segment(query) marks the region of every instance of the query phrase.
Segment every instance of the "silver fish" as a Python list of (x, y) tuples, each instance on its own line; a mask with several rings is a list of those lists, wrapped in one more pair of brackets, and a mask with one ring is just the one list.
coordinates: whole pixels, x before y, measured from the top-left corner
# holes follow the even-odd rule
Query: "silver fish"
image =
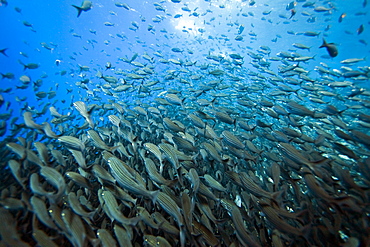
[(111, 169), (112, 174), (113, 176), (120, 185), (124, 188), (133, 193), (144, 196), (149, 198), (153, 201), (155, 202), (159, 191), (149, 191), (143, 186), (137, 183), (132, 177), (128, 175), (126, 170), (121, 167), (118, 163), (112, 161), (110, 158), (108, 163)]
[(32, 204), (33, 211), (40, 221), (50, 228), (56, 230), (57, 228), (49, 214), (45, 203), (44, 201), (36, 196), (32, 196), (30, 200), (31, 206)]
[(102, 197), (104, 201), (106, 210), (108, 210), (109, 214), (110, 215), (116, 220), (122, 224), (127, 225), (135, 226), (140, 219), (140, 217), (136, 217), (130, 218), (125, 217), (118, 209), (118, 204), (115, 198), (111, 192), (109, 191), (103, 191), (101, 194)]
[(60, 136), (62, 137), (58, 137), (58, 141), (62, 142), (66, 147), (77, 150), (83, 152), (85, 148), (85, 147), (84, 143), (77, 138), (72, 136)]
[(248, 232), (247, 231), (245, 227), (243, 222), (243, 218), (238, 207), (237, 206), (233, 204), (231, 207), (229, 212), (230, 212), (234, 226), (235, 229), (238, 237), (248, 246), (255, 247), (259, 247), (261, 246), (253, 236)]
[(97, 235), (100, 240), (103, 247), (116, 246), (117, 246), (117, 243), (113, 237), (107, 229), (98, 229), (97, 234)]
[(84, 210), (79, 201), (78, 198), (74, 192), (70, 192), (68, 195), (68, 201), (69, 205), (74, 212), (79, 215), (83, 217), (92, 218), (94, 215), (96, 211), (93, 211), (89, 212), (85, 210)]

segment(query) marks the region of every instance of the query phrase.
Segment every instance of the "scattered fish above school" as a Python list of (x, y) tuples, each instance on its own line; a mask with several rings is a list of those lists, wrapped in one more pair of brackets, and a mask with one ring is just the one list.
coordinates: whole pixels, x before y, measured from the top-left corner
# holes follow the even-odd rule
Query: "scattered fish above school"
[[(73, 49), (64, 43), (39, 36), (44, 30), (32, 17), (19, 24), (32, 28), (37, 25), (36, 38), (18, 48), (5, 43), (0, 51), (5, 70), (0, 67), (0, 138), (2, 183), (0, 201), (0, 216), (4, 223), (0, 230), (1, 241), (4, 246), (311, 246), (366, 246), (370, 240), (367, 228), (370, 197), (370, 99), (368, 54), (365, 38), (368, 31), (367, 21), (346, 27), (355, 15), (338, 3), (323, 1), (290, 1), (283, 3), (252, 1), (201, 1), (196, 5), (190, 1), (171, 0), (144, 4), (148, 12), (144, 12), (140, 1), (102, 3), (86, 1), (67, 9), (73, 14), (94, 10), (68, 24), (65, 37), (75, 45)], [(10, 11), (19, 17), (27, 14), (29, 9), (20, 5), (17, 13), (2, 0), (2, 11)], [(360, 46), (363, 53), (347, 52)], [(343, 40), (336, 38), (337, 29), (344, 36)], [(366, 8), (366, 1), (359, 1), (360, 8)], [(15, 67), (5, 66), (13, 60)]]

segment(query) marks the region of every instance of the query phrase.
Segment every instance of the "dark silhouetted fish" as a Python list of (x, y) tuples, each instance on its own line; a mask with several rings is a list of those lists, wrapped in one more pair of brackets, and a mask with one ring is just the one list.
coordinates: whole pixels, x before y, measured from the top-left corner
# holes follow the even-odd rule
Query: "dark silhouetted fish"
[(324, 38), (323, 40), (323, 44), (318, 48), (322, 48), (324, 47), (326, 48), (328, 53), (329, 53), (330, 57), (336, 57), (338, 55), (338, 51), (337, 48), (334, 43), (327, 43)]

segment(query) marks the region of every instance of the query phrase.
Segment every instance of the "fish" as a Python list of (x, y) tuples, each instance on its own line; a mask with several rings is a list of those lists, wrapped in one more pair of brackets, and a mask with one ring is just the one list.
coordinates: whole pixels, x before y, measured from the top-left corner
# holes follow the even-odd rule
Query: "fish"
[(210, 187), (214, 189), (222, 192), (226, 192), (227, 189), (224, 187), (216, 180), (211, 176), (208, 174), (206, 174), (203, 176), (206, 182)]
[(1, 0), (0, 2), (0, 6), (3, 6), (4, 4), (5, 8), (8, 4), (7, 0)]
[(309, 225), (306, 226), (301, 229), (294, 227), (279, 216), (277, 212), (273, 209), (273, 207), (268, 204), (265, 200), (261, 199), (256, 201), (257, 202), (262, 211), (266, 216), (269, 221), (280, 231), (289, 234), (305, 237), (307, 237), (309, 229)]
[(338, 21), (340, 24), (346, 16), (346, 13), (342, 13), (339, 18)]
[(122, 227), (117, 224), (115, 224), (113, 229), (114, 231), (114, 233), (120, 246), (125, 246), (130, 247), (132, 246), (131, 241), (130, 232), (126, 230), (126, 229)]
[(179, 226), (180, 230), (180, 246), (185, 246), (185, 243), (184, 220), (179, 207), (177, 205), (168, 195), (162, 192), (159, 192), (157, 199), (158, 204), (170, 215), (176, 220)]
[(244, 149), (245, 147), (245, 145), (236, 137), (230, 132), (228, 131), (223, 131), (222, 134), (223, 140), (228, 144), (236, 148), (239, 148)]
[(86, 240), (86, 230), (83, 223), (81, 219), (78, 215), (74, 214), (68, 209), (63, 209), (61, 213), (61, 216), (64, 223), (66, 227), (67, 230), (68, 228), (69, 239), (74, 245), (78, 246), (82, 246), (85, 244)]
[(22, 66), (23, 64), (24, 70), (29, 69), (36, 69), (40, 67), (40, 65), (36, 63), (32, 63), (24, 64), (22, 61), (18, 60), (18, 61)]
[(314, 11), (317, 12), (327, 12), (332, 10), (334, 8), (329, 8), (322, 6), (318, 6), (314, 8)]
[(297, 13), (295, 9), (294, 8), (290, 10), (291, 14), (289, 18), (290, 19), (292, 19), (296, 14)]
[(233, 221), (235, 230), (237, 234), (238, 238), (240, 238), (244, 244), (248, 246), (257, 247), (261, 246), (258, 242), (246, 229), (243, 222), (243, 218), (238, 207), (236, 205), (232, 204), (231, 203), (231, 207), (229, 210), (230, 213)]
[(305, 45), (298, 43), (293, 43), (293, 46), (297, 48), (305, 50), (303, 49), (305, 49), (309, 51), (310, 51), (311, 47), (309, 47)]
[(241, 35), (243, 32), (245, 28), (245, 27), (243, 24), (239, 26), (238, 31), (238, 35)]
[(307, 31), (303, 33), (305, 36), (314, 37), (316, 37), (320, 35), (320, 32), (311, 31)]
[(112, 157), (114, 158), (109, 158), (108, 163), (110, 167), (113, 176), (120, 185), (124, 188), (132, 192), (132, 193), (136, 193), (144, 196), (150, 198), (154, 203), (157, 199), (157, 198), (159, 191), (150, 191), (148, 190), (143, 186), (135, 181), (135, 180), (132, 176), (128, 175), (124, 168), (120, 166), (120, 163), (116, 158)]
[(59, 141), (65, 145), (66, 147), (79, 151), (83, 152), (85, 148), (85, 147), (84, 143), (79, 140), (78, 138), (71, 136), (60, 136), (59, 138), (58, 136), (58, 141)]
[(45, 203), (44, 200), (41, 199), (36, 196), (32, 196), (30, 199), (30, 203), (32, 206), (33, 211), (39, 220), (47, 226), (51, 228), (56, 230), (57, 228), (55, 224), (49, 214)]
[(11, 80), (15, 78), (14, 74), (9, 72), (10, 73), (6, 73), (4, 74), (0, 73), (0, 74), (3, 80), (3, 78), (11, 79)]
[(314, 162), (313, 162), (309, 160), (290, 144), (286, 143), (280, 143), (279, 142), (278, 147), (282, 152), (282, 153), (290, 159), (298, 164), (303, 165), (308, 167), (312, 170), (314, 170), (316, 169), (316, 165), (325, 163), (326, 161), (327, 163), (327, 159), (322, 157), (322, 159), (318, 161)]
[(58, 245), (50, 239), (50, 237), (43, 231), (39, 229), (33, 229), (33, 233), (32, 234), (33, 238), (37, 241), (38, 245), (46, 245), (52, 247), (57, 247)]
[(167, 180), (161, 176), (161, 174), (157, 171), (154, 161), (149, 158), (145, 158), (144, 161), (145, 166), (149, 176), (152, 180), (161, 185), (162, 184), (171, 187), (178, 181), (176, 180)]
[(116, 246), (117, 244), (116, 240), (113, 237), (110, 232), (106, 229), (98, 229), (97, 234), (97, 235), (101, 242), (102, 246)]
[(45, 166), (44, 166), (40, 168), (40, 173), (45, 179), (45, 180), (57, 189), (57, 192), (51, 196), (47, 196), (50, 202), (53, 203), (57, 203), (61, 200), (62, 196), (64, 196), (66, 188), (66, 184), (64, 179), (62, 175), (56, 170), (53, 168)]
[(73, 7), (77, 9), (78, 12), (77, 17), (79, 17), (83, 11), (85, 12), (91, 10), (92, 6), (92, 2), (90, 1), (84, 0), (81, 5), (81, 6), (72, 5)]
[(95, 145), (97, 147), (105, 150), (108, 151), (112, 152), (113, 151), (117, 148), (116, 146), (112, 147), (110, 147), (107, 145), (105, 143), (101, 138), (97, 132), (93, 130), (88, 130), (88, 135)]
[(165, 126), (169, 129), (176, 132), (184, 132), (184, 130), (185, 128), (179, 124), (177, 123), (179, 122), (175, 122), (168, 118), (163, 118), (163, 120), (164, 126)]
[(363, 61), (365, 61), (365, 58), (349, 58), (351, 59), (347, 59), (340, 61), (340, 63), (345, 64), (352, 64), (357, 63)]
[[(102, 167), (102, 166), (96, 164), (92, 166), (92, 171), (95, 176), (99, 179), (99, 178), (105, 181), (107, 181), (111, 183), (115, 183), (116, 181), (109, 172)], [(104, 182), (101, 182), (101, 184), (104, 184)]]
[(141, 218), (139, 217), (141, 216), (136, 217), (128, 218), (123, 215), (118, 209), (118, 204), (115, 197), (114, 196), (111, 192), (106, 190), (101, 192), (101, 195), (104, 201), (104, 204), (106, 212), (110, 215), (116, 220), (122, 224), (127, 225), (135, 226)]
[(362, 23), (358, 29), (357, 28), (357, 33), (358, 35), (362, 33), (364, 30), (364, 26)]
[(87, 107), (84, 102), (80, 101), (76, 101), (78, 102), (74, 102), (73, 105), (86, 120), (90, 127), (93, 128), (95, 126), (92, 118), (90, 114), (93, 109), (93, 108), (88, 111), (87, 108)]
[(131, 10), (131, 8), (127, 3), (123, 3), (117, 2), (116, 1), (115, 6), (125, 8), (127, 10)]
[(90, 218), (92, 218), (94, 215), (96, 211), (92, 211), (90, 212), (85, 210), (80, 203), (77, 196), (74, 192), (70, 192), (68, 195), (68, 203), (72, 210), (77, 214), (83, 217)]
[(333, 43), (327, 43), (324, 38), (323, 40), (323, 44), (318, 48), (321, 48), (325, 47), (327, 51), (331, 58), (332, 57), (336, 57), (338, 54), (338, 50), (335, 44)]
[(33, 129), (42, 129), (43, 127), (43, 126), (34, 122), (33, 117), (31, 112), (24, 112), (23, 116), (25, 123), (26, 126)]
[(18, 161), (14, 160), (9, 160), (8, 163), (8, 165), (13, 175), (16, 179), (19, 184), (24, 188), (25, 188), (25, 184), (26, 180), (25, 178), (22, 178), (21, 173), (21, 165)]
[[(160, 236), (146, 235), (144, 235), (144, 242), (146, 245), (154, 247), (155, 246), (161, 246), (168, 247), (172, 246), (166, 239)], [(177, 2), (175, 1), (181, 2), (178, 0), (172, 0), (172, 2)]]
[(111, 22), (104, 22), (105, 27), (106, 26), (111, 26), (109, 27), (114, 26), (115, 26), (115, 24)]
[(287, 110), (289, 113), (301, 116), (309, 116), (313, 117), (315, 116), (315, 112), (308, 109), (303, 105), (301, 105), (293, 101), (290, 101), (286, 104)]

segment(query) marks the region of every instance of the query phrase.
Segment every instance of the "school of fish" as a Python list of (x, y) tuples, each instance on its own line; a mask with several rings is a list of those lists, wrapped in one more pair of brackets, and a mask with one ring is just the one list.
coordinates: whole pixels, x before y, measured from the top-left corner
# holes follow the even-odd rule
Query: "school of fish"
[[(207, 30), (197, 29), (198, 36), (188, 43), (198, 44), (214, 42), (226, 50), (210, 49), (195, 60), (191, 58), (197, 51), (178, 41), (177, 46), (158, 45), (143, 52), (135, 52), (98, 64), (81, 65), (76, 60), (78, 53), (70, 55), (70, 71), (58, 71), (59, 76), (70, 76), (75, 82), (60, 100), (58, 85), (53, 85), (49, 91), (40, 89), (47, 76), (32, 80), (27, 72), (48, 66), (37, 62), (36, 57), (32, 63), (18, 62), (25, 73), (19, 77), (15, 88), (0, 87), (0, 134), (2, 138), (0, 160), (2, 180), (0, 187), (0, 246), (257, 246), (341, 246), (345, 247), (370, 246), (370, 66), (364, 65), (366, 58), (350, 58), (340, 61), (339, 67), (330, 67), (323, 59), (335, 59), (343, 48), (319, 31), (289, 32), (293, 46), (275, 54), (273, 45), (261, 44), (256, 48), (246, 46), (245, 40), (258, 41), (258, 35), (246, 27), (241, 20), (228, 22), (231, 32), (214, 37), (202, 34)], [(171, 19), (211, 17), (208, 26), (216, 22), (213, 11), (227, 7), (217, 1), (209, 0), (209, 9), (191, 8), (182, 0), (151, 3), (156, 16), (150, 21), (142, 17), (142, 23), (131, 21), (130, 32), (146, 28), (149, 34), (171, 36), (166, 30), (156, 31), (155, 24)], [(294, 22), (301, 15), (307, 17), (308, 24), (325, 15), (341, 25), (351, 15), (336, 8), (335, 1), (315, 1), (298, 0), (285, 2), (280, 17), (286, 23)], [(265, 22), (272, 11), (267, 4), (259, 5), (258, 0), (239, 1), (240, 18), (252, 18), (259, 7)], [(26, 98), (15, 98), (22, 105), (20, 115), (13, 111), (5, 95), (28, 89), (39, 102), (38, 106), (29, 105)], [(94, 14), (96, 2), (84, 1), (68, 7), (77, 12), (78, 20)], [(313, 54), (308, 46), (294, 41), (297, 36), (321, 40), (316, 47), (322, 54)], [(126, 3), (116, 2), (110, 7), (115, 11), (139, 11)], [(354, 29), (364, 48), (368, 23)], [(43, 42), (40, 46), (51, 52), (59, 50), (57, 43)], [(16, 81), (14, 73), (1, 71), (2, 81)], [(240, 42), (242, 52), (233, 50), (228, 42)], [(169, 5), (179, 6), (181, 15), (167, 11)], [(101, 24), (109, 28), (118, 28), (115, 23), (108, 21)], [(0, 48), (0, 56), (8, 58), (8, 48)], [(5, 0), (1, 0), (0, 7), (6, 10), (11, 5)], [(38, 30), (25, 20), (22, 24), (32, 31)], [(54, 64), (61, 67), (67, 60), (57, 59)], [(125, 41), (128, 36), (117, 31), (117, 37)], [(103, 40), (87, 40), (92, 47)], [(366, 0), (356, 3), (364, 8), (368, 6)], [(72, 30), (71, 35), (76, 38), (84, 38)], [(96, 30), (90, 28), (90, 34), (98, 36)], [(184, 27), (182, 33), (195, 31)], [(276, 36), (272, 44), (282, 37)], [(20, 14), (22, 9), (14, 8)]]

